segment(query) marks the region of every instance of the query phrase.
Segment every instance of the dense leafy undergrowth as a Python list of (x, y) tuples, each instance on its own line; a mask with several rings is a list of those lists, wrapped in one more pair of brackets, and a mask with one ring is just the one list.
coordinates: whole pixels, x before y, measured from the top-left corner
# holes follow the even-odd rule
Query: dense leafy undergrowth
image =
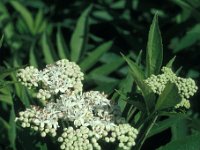
[[(0, 137), (0, 149), (15, 149), (19, 150), (28, 149), (38, 150), (65, 149), (79, 149), (83, 148), (90, 149), (145, 149), (172, 150), (176, 149), (187, 150), (199, 149), (200, 129), (199, 108), (200, 104), (198, 100), (199, 94), (197, 87), (199, 83), (199, 36), (200, 0), (143, 1), (145, 0), (98, 0), (94, 2), (77, 0), (72, 2), (40, 0), (1, 0), (0, 5), (0, 29), (2, 37), (0, 44)], [(161, 38), (160, 29), (162, 34)]]

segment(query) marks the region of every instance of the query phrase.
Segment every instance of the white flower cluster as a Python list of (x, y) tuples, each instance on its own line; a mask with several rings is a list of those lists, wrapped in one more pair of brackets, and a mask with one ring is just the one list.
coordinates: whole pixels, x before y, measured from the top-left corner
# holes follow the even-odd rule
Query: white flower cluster
[[(32, 71), (32, 75), (28, 73), (26, 68), (19, 71), (18, 75), (23, 84), (30, 83), (30, 87), (38, 87), (38, 91), (37, 98), (44, 100), (49, 99), (43, 109), (37, 106), (32, 106), (24, 111), (20, 112), (16, 121), (20, 122), (22, 127), (29, 127), (40, 132), (41, 136), (44, 137), (48, 134), (55, 137), (59, 132), (57, 129), (64, 124), (67, 125), (60, 137), (58, 139), (61, 144), (60, 149), (70, 149), (74, 150), (78, 149), (101, 149), (99, 141), (103, 141), (108, 143), (118, 143), (122, 149), (129, 149), (135, 145), (135, 140), (137, 136), (137, 130), (129, 125), (121, 115), (119, 107), (111, 102), (104, 93), (101, 93), (97, 91), (82, 92), (82, 85), (81, 80), (83, 80), (83, 74), (75, 63), (70, 62), (67, 60), (60, 60), (53, 65), (49, 65), (44, 69), (34, 74), (37, 71)], [(28, 67), (34, 70), (38, 70), (32, 67)], [(59, 122), (64, 123), (59, 126)], [(35, 77), (34, 81), (31, 76)], [(37, 82), (37, 86), (33, 84)]]
[(67, 94), (60, 95), (60, 98), (55, 102), (57, 102), (57, 106), (59, 110), (63, 112), (65, 120), (73, 122), (76, 127), (81, 126), (94, 126), (97, 124), (107, 122), (111, 123), (116, 121), (116, 119), (118, 119), (121, 114), (118, 107), (115, 105), (110, 104), (110, 100), (107, 99), (105, 95), (97, 91), (91, 91), (89, 92), (83, 92), (85, 93), (67, 95)]
[(38, 87), (39, 77), (39, 71), (38, 69), (33, 67), (34, 66), (29, 66), (31, 67), (27, 67), (24, 69), (19, 69), (18, 73), (17, 74), (18, 79), (21, 83), (29, 88), (29, 89), (34, 86), (34, 87)]
[(107, 125), (100, 125), (96, 126), (94, 131), (88, 128), (89, 127), (82, 126), (78, 129), (75, 129), (71, 127), (67, 128), (65, 128), (63, 133), (62, 134), (58, 139), (58, 141), (62, 143), (60, 147), (61, 149), (65, 149), (84, 150), (90, 150), (95, 149), (100, 150), (101, 148), (100, 143), (99, 145), (98, 141), (103, 141), (107, 143), (119, 143), (119, 147), (125, 150), (129, 150), (131, 147), (135, 145), (135, 139), (138, 133), (136, 129), (132, 127), (128, 124), (118, 124), (120, 125), (115, 125), (111, 126)]
[(49, 99), (50, 97), (59, 93), (67, 93), (72, 92), (77, 93), (82, 91), (82, 86), (83, 74), (80, 70), (80, 67), (74, 63), (73, 62), (69, 62), (67, 59), (63, 59), (58, 61), (54, 64), (47, 65), (44, 69), (39, 71), (38, 69), (33, 67), (34, 66), (27, 67), (24, 69), (20, 69), (17, 74), (17, 76), (20, 82), (29, 88), (36, 87), (40, 84), (43, 85), (39, 88), (41, 88), (38, 93), (37, 98), (44, 100)]
[(45, 134), (50, 134), (52, 136), (56, 136), (56, 131), (59, 126), (58, 123), (58, 119), (62, 117), (63, 116), (62, 112), (57, 110), (55, 106), (56, 106), (55, 103), (48, 103), (45, 108), (41, 108), (37, 106), (31, 106), (31, 108), (26, 109), (26, 110), (19, 113), (19, 117), (16, 118), (16, 121), (20, 122), (22, 127), (24, 128), (29, 127), (35, 130), (36, 131), (40, 131), (42, 137), (44, 137), (47, 135)]
[(175, 73), (169, 68), (165, 67), (163, 67), (162, 70), (163, 74), (157, 75), (152, 75), (148, 78), (145, 81), (146, 84), (148, 84), (154, 93), (158, 94), (160, 95), (163, 91), (165, 87), (168, 82), (175, 83), (179, 91), (180, 96), (182, 97), (182, 101), (174, 107), (177, 107), (175, 108), (183, 107), (188, 108), (190, 107), (190, 103), (188, 99), (196, 93), (198, 88), (196, 85), (194, 80), (190, 78), (186, 79), (185, 78), (177, 77)]

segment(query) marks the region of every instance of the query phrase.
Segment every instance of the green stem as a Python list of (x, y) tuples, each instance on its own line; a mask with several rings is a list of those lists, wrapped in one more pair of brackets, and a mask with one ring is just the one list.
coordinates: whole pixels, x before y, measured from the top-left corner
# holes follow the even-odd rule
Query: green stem
[(132, 115), (136, 112), (137, 108), (135, 107), (131, 109), (130, 113), (129, 113), (127, 118), (128, 122), (135, 116)]
[(138, 137), (138, 141), (136, 142), (136, 146), (133, 148), (136, 150), (140, 150), (149, 133), (156, 121), (158, 117), (158, 116), (154, 114), (152, 118), (153, 119), (151, 119), (146, 123), (144, 125), (139, 132), (140, 132), (140, 135)]

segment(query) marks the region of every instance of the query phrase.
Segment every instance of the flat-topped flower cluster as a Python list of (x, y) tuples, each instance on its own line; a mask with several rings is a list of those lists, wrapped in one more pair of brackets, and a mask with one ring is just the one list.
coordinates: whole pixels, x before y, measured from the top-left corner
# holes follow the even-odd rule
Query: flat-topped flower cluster
[(189, 99), (191, 97), (196, 93), (198, 88), (196, 85), (194, 80), (190, 78), (182, 78), (177, 76), (171, 69), (167, 67), (163, 67), (162, 70), (163, 73), (158, 75), (152, 75), (144, 81), (151, 88), (153, 92), (160, 95), (163, 91), (165, 87), (168, 82), (175, 83), (175, 84), (177, 87), (180, 95), (182, 99), (182, 101), (174, 107), (178, 108), (181, 107), (190, 108), (190, 104)]
[[(37, 91), (37, 98), (43, 101), (45, 105), (44, 107), (32, 106), (24, 111), (20, 112), (18, 117), (16, 119), (22, 127), (29, 127), (36, 131), (39, 131), (42, 137), (44, 137), (48, 134), (54, 137), (58, 135), (58, 140), (61, 144), (60, 148), (68, 150), (69, 149), (101, 149), (100, 142), (117, 143), (123, 149), (129, 149), (135, 145), (135, 140), (139, 131), (129, 125), (121, 115), (119, 107), (111, 102), (104, 93), (101, 93), (97, 91), (93, 91), (83, 92), (83, 86), (82, 82), (84, 74), (81, 71), (78, 65), (65, 59), (62, 60), (58, 61), (54, 64), (47, 65), (42, 71), (32, 66), (19, 70), (17, 75), (20, 82), (29, 88), (35, 88)], [(63, 133), (59, 133), (58, 128), (63, 129)]]

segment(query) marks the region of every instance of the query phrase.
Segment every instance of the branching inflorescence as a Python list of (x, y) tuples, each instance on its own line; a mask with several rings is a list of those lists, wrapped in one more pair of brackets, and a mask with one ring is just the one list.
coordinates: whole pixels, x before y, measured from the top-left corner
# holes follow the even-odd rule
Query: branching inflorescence
[[(83, 78), (83, 74), (80, 70), (79, 66), (65, 59), (58, 61), (54, 64), (47, 65), (45, 69), (39, 70), (31, 66), (19, 70), (17, 75), (22, 84), (28, 87), (37, 89), (37, 98), (43, 101), (45, 105), (44, 107), (32, 106), (24, 111), (20, 112), (18, 117), (16, 119), (22, 127), (29, 127), (36, 131), (39, 131), (42, 137), (44, 137), (48, 134), (53, 137), (58, 136), (58, 140), (61, 144), (60, 148), (68, 150), (69, 149), (101, 149), (101, 142), (113, 143), (116, 144), (123, 149), (129, 149), (135, 145), (135, 140), (139, 131), (129, 125), (121, 115), (119, 107), (111, 102), (104, 93), (96, 91), (83, 92), (83, 87), (82, 82)], [(63, 129), (62, 133), (59, 133), (58, 128)]]
[(182, 101), (174, 107), (177, 108), (181, 107), (190, 108), (190, 103), (188, 99), (196, 93), (198, 88), (196, 85), (194, 80), (190, 78), (187, 78), (189, 79), (179, 77), (174, 73), (173, 72), (170, 68), (164, 67), (163, 66), (162, 71), (164, 73), (157, 75), (152, 75), (148, 78), (145, 81), (146, 84), (151, 88), (153, 92), (159, 95), (162, 93), (165, 87), (168, 82), (175, 83), (175, 84), (177, 87), (180, 95), (182, 99)]

